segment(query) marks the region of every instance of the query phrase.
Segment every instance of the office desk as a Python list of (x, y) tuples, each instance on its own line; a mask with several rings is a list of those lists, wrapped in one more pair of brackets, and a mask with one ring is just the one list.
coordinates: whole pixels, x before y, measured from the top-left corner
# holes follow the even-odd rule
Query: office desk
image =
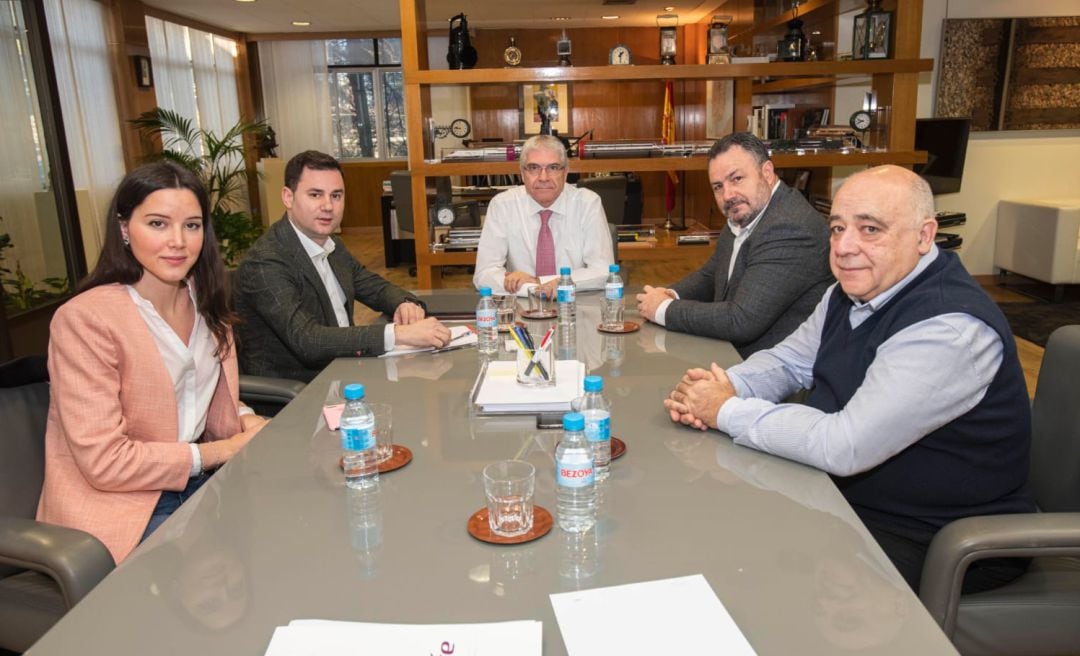
[[(737, 446), (721, 434), (700, 432), (670, 423), (659, 402), (687, 367), (714, 359), (727, 366), (739, 358), (729, 344), (672, 333), (648, 324), (635, 334), (615, 336), (597, 334), (599, 294), (581, 293), (577, 351), (590, 370), (605, 377), (605, 393), (613, 405), (613, 433), (626, 441), (629, 451), (615, 463), (604, 489), (600, 523), (584, 543), (573, 543), (558, 528), (534, 543), (506, 547), (480, 543), (466, 534), (466, 518), (484, 504), (480, 470), (494, 460), (519, 456), (537, 465), (537, 503), (554, 510), (553, 447), (559, 432), (536, 430), (532, 418), (471, 418), (466, 399), (480, 364), (475, 349), (392, 359), (344, 359), (334, 362), (241, 453), (32, 649), (29, 654), (119, 654), (250, 655), (263, 653), (275, 628), (297, 618), (433, 623), (542, 619), (545, 655), (566, 653), (548, 598), (549, 593), (702, 573), (759, 654), (951, 654), (955, 652), (824, 473)], [(323, 403), (338, 402), (342, 385), (363, 381), (369, 400), (393, 403), (395, 441), (411, 448), (415, 459), (402, 470), (381, 476), (380, 525), (364, 529), (338, 466), (338, 439), (320, 419)]]

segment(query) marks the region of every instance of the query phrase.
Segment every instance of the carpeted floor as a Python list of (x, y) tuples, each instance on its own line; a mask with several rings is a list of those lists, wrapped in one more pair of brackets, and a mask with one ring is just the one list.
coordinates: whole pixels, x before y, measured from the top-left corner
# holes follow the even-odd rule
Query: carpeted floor
[(1069, 301), (1060, 303), (1032, 303), (1016, 302), (998, 303), (1005, 315), (1014, 334), (1044, 347), (1051, 333), (1057, 328), (1065, 325), (1080, 324), (1080, 301)]

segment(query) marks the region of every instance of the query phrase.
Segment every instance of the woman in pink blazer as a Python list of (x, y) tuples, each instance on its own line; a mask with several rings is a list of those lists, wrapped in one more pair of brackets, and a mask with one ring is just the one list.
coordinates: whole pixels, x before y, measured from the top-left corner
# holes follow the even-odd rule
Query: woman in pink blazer
[(59, 309), (50, 326), (49, 363), (51, 394), (46, 436), (46, 474), (37, 514), (38, 520), (82, 529), (100, 538), (118, 562), (255, 435), (265, 422), (239, 403), (237, 366), (231, 328), (233, 316), (226, 304), (225, 276), (211, 222), (207, 194), (194, 174), (174, 164), (162, 162), (136, 168), (121, 181), (110, 207), (103, 249), (96, 267), (82, 285), (82, 292)]

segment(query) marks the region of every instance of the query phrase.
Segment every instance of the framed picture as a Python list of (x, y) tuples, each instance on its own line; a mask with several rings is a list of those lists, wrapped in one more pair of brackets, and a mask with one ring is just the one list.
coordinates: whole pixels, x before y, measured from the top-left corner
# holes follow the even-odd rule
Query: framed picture
[(865, 14), (859, 14), (854, 17), (853, 32), (852, 59), (857, 60), (866, 59), (866, 39), (865, 35), (866, 29), (866, 18)]
[(890, 57), (889, 46), (891, 38), (891, 26), (892, 12), (870, 13), (868, 27), (869, 31), (866, 58), (871, 59), (885, 59)]
[(571, 130), (571, 109), (569, 85), (565, 83), (526, 83), (521, 86), (520, 104), (521, 122), (520, 136), (525, 137), (540, 134), (542, 122), (540, 111), (542, 101), (546, 106), (552, 129), (562, 135), (569, 135)]
[(138, 55), (132, 56), (134, 67), (136, 85), (140, 88), (149, 88), (153, 86), (153, 76), (151, 62), (149, 57)]

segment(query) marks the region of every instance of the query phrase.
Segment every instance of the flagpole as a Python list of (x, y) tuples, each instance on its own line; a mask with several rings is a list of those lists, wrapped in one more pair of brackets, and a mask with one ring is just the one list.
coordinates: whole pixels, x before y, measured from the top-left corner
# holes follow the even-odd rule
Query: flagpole
[[(669, 231), (683, 231), (687, 229), (685, 218), (685, 185), (681, 184), (677, 174), (673, 171), (668, 171), (665, 177), (665, 198), (666, 220), (662, 227)], [(661, 142), (665, 144), (673, 144), (676, 139), (675, 131), (674, 98), (673, 82), (669, 79), (665, 84), (665, 90), (661, 130)], [(672, 212), (675, 208), (675, 187), (677, 183), (680, 188), (680, 195), (683, 201), (682, 206), (683, 220), (681, 225), (677, 225), (672, 222)]]

